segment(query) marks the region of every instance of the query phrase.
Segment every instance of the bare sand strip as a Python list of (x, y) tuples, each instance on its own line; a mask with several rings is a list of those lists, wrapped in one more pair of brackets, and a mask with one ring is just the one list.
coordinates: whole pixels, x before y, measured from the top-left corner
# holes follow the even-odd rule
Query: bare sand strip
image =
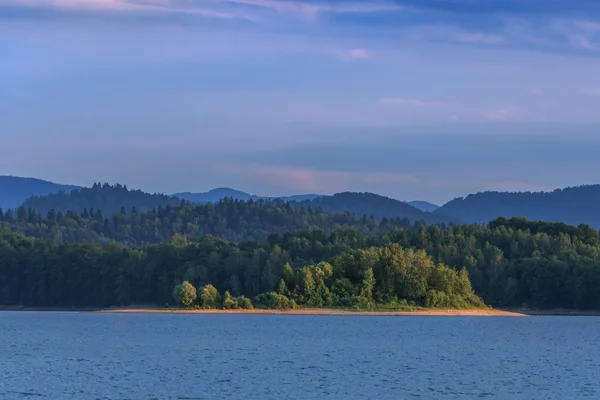
[(136, 314), (195, 314), (214, 315), (218, 314), (225, 315), (296, 315), (351, 316), (439, 316), (500, 317), (545, 316), (600, 316), (600, 311), (584, 311), (559, 309), (549, 310), (527, 309), (514, 309), (504, 310), (488, 308), (480, 309), (422, 309), (414, 311), (376, 311), (372, 312), (360, 311), (351, 311), (335, 309), (324, 309), (306, 308), (285, 311), (275, 310), (215, 310), (164, 308), (160, 308), (150, 305), (140, 305), (128, 307), (99, 309), (95, 308), (44, 307), (27, 307), (16, 305), (14, 306), (0, 306), (0, 311), (41, 311), (64, 312), (82, 312)]
[(107, 313), (125, 313), (148, 314), (172, 314), (237, 315), (310, 315), (333, 316), (483, 316), (488, 316), (497, 317), (504, 316), (516, 317), (527, 316), (526, 314), (492, 309), (470, 309), (466, 310), (438, 309), (422, 310), (406, 312), (392, 312), (378, 311), (372, 312), (356, 311), (349, 311), (333, 309), (301, 309), (284, 311), (274, 310), (210, 310), (160, 309), (129, 309), (126, 308), (122, 309), (116, 309), (98, 310), (94, 312)]

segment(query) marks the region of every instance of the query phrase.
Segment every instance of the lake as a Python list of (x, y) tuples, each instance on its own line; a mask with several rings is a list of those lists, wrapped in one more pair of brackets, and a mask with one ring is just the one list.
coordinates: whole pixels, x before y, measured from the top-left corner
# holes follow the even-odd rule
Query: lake
[(327, 399), (596, 399), (600, 398), (598, 379), (600, 368), (600, 317), (534, 317), (528, 318), (440, 317), (214, 315), (164, 315), (43, 312), (0, 312), (0, 399), (46, 399)]

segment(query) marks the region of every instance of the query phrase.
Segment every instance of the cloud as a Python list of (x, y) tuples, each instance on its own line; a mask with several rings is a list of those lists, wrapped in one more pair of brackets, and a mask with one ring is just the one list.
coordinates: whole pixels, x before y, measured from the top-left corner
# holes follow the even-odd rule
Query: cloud
[(401, 10), (403, 7), (390, 2), (373, 1), (365, 2), (349, 2), (339, 1), (327, 3), (313, 2), (304, 2), (289, 0), (211, 0), (214, 2), (234, 4), (269, 9), (284, 14), (292, 14), (313, 19), (322, 13), (366, 13)]
[(504, 43), (506, 41), (501, 36), (476, 32), (455, 32), (453, 35), (458, 42), (466, 43), (479, 44), (492, 45), (496, 45)]
[(371, 53), (367, 50), (363, 48), (349, 48), (351, 49), (340, 50), (336, 50), (329, 52), (334, 56), (343, 61), (356, 61), (365, 60), (371, 58)]
[(438, 101), (429, 101), (417, 99), (405, 98), (383, 98), (379, 100), (380, 104), (387, 105), (394, 105), (411, 107), (434, 108), (443, 107), (446, 105), (442, 102)]
[(576, 21), (575, 20), (574, 25), (580, 29), (589, 32), (600, 32), (600, 22), (592, 21)]
[(504, 122), (518, 121), (520, 118), (514, 113), (508, 110), (504, 109), (497, 109), (483, 112), (482, 115), (485, 119), (489, 121)]
[(370, 58), (370, 53), (365, 49), (360, 48), (356, 48), (354, 49), (350, 49), (346, 51), (346, 54), (350, 57), (356, 59), (365, 59)]
[(582, 49), (585, 50), (596, 50), (599, 48), (594, 44), (593, 44), (589, 38), (583, 35), (569, 35), (568, 38), (569, 42), (576, 48)]
[(227, 19), (245, 19), (257, 22), (262, 19), (245, 12), (236, 11), (219, 8), (213, 8), (201, 7), (194, 3), (178, 1), (160, 0), (48, 0), (0, 0), (0, 7), (5, 6), (36, 10), (39, 9), (53, 9), (65, 12), (81, 12), (104, 13), (129, 13), (146, 15), (151, 14), (184, 14), (195, 15), (212, 18)]
[(600, 89), (590, 88), (589, 89), (585, 89), (581, 91), (584, 94), (595, 96), (600, 96)]
[(288, 191), (305, 192), (324, 194), (332, 194), (343, 191), (352, 190), (359, 191), (367, 185), (379, 185), (383, 186), (394, 185), (415, 184), (420, 182), (414, 175), (381, 171), (373, 172), (364, 172), (333, 170), (254, 164), (247, 165), (229, 165), (224, 167), (227, 172), (251, 179), (257, 179)]
[(414, 39), (425, 40), (423, 39), (446, 42), (455, 42), (467, 44), (490, 45), (499, 45), (505, 43), (505, 39), (501, 35), (472, 31), (466, 30), (459, 27), (446, 25), (430, 25), (428, 26), (419, 26), (408, 28), (409, 36)]
[(532, 88), (530, 92), (532, 95), (537, 96), (541, 96), (545, 94), (545, 93), (542, 89), (538, 88)]

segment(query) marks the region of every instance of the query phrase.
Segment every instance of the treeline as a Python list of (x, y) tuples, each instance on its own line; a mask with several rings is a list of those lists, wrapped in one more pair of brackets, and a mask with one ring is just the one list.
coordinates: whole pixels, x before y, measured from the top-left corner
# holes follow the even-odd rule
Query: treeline
[(210, 284), (203, 286), (199, 297), (194, 286), (187, 281), (176, 287), (173, 295), (177, 302), (184, 307), (194, 306), (205, 308), (240, 309), (250, 309), (254, 307), (268, 309), (295, 309), (299, 306), (315, 308), (338, 307), (362, 310), (389, 309), (395, 310), (421, 306), (429, 308), (449, 307), (461, 309), (486, 307), (483, 301), (474, 293), (465, 268), (459, 272), (441, 264), (436, 264), (422, 250), (404, 249), (395, 243), (384, 247), (377, 247), (340, 254), (332, 260), (332, 264), (326, 262), (294, 269), (287, 262), (284, 267), (281, 278), (275, 290), (257, 295), (254, 299), (254, 306), (250, 300), (244, 296), (235, 297), (227, 290), (222, 297), (214, 286)]
[(129, 190), (126, 185), (117, 184), (113, 185), (96, 183), (90, 188), (85, 187), (67, 191), (60, 191), (42, 196), (32, 196), (23, 203), (25, 209), (32, 209), (45, 216), (51, 211), (65, 213), (69, 211), (80, 213), (90, 209), (101, 210), (109, 216), (124, 209), (129, 210), (136, 208), (138, 212), (148, 211), (158, 207), (177, 206), (181, 203), (180, 199), (162, 194), (152, 194), (137, 190)]
[(176, 234), (192, 237), (210, 235), (236, 242), (252, 240), (263, 241), (271, 234), (299, 230), (322, 229), (328, 232), (338, 229), (355, 228), (367, 236), (378, 236), (395, 228), (417, 229), (420, 223), (412, 223), (407, 219), (395, 218), (378, 221), (372, 216), (359, 217), (348, 213), (326, 213), (320, 209), (298, 208), (286, 202), (248, 201), (248, 202), (227, 198), (215, 204), (193, 205), (184, 202), (176, 206), (167, 206), (142, 212), (135, 208), (128, 210), (123, 206), (118, 212), (109, 215), (98, 209), (85, 209), (81, 212), (73, 211), (61, 212), (50, 209), (45, 215), (33, 208), (20, 207), (16, 210), (0, 211), (0, 223), (4, 223), (8, 229), (33, 237), (51, 239), (58, 243), (117, 243), (130, 247), (141, 247), (167, 241)]
[(423, 221), (428, 224), (446, 224), (459, 221), (445, 216), (423, 211), (405, 202), (372, 193), (363, 193), (346, 192), (336, 194), (332, 196), (322, 196), (314, 199), (297, 202), (292, 202), (292, 205), (299, 208), (309, 208), (318, 209), (328, 212), (347, 212), (357, 215), (373, 215), (376, 220), (381, 220), (385, 218), (394, 218), (398, 217), (407, 218), (411, 221)]
[[(297, 304), (310, 307), (345, 307), (373, 309), (379, 304), (392, 308), (408, 306), (471, 308), (485, 305), (473, 292), (466, 270), (459, 272), (441, 264), (436, 264), (422, 251), (404, 249), (397, 244), (358, 250), (335, 251), (335, 242), (343, 237), (344, 248), (351, 248), (353, 233), (337, 232), (337, 237), (331, 237), (328, 251), (337, 253), (326, 262), (292, 268), (289, 262), (300, 265), (300, 259), (293, 260), (290, 252), (275, 244), (244, 243), (237, 245), (210, 237), (189, 241), (183, 237), (176, 237), (169, 243), (149, 247), (143, 250), (131, 250), (116, 246), (81, 244), (56, 246), (47, 240), (27, 238), (17, 234), (3, 234), (0, 244), (0, 301), (4, 304), (21, 304), (29, 306), (100, 307), (119, 305), (169, 303), (174, 291), (181, 304), (190, 306), (197, 296), (177, 285), (183, 279), (202, 285), (214, 294), (210, 302), (201, 296), (202, 306), (236, 308), (247, 303), (246, 298), (254, 298), (255, 306), (265, 308), (293, 308)], [(218, 289), (227, 291), (224, 301), (220, 301)], [(307, 231), (305, 239), (318, 237)]]
[(27, 209), (31, 208), (44, 215), (51, 211), (64, 213), (71, 211), (82, 213), (86, 210), (100, 210), (109, 216), (123, 208), (128, 212), (135, 207), (139, 213), (161, 207), (175, 207), (182, 203), (182, 199), (187, 199), (189, 203), (196, 204), (217, 203), (226, 197), (242, 201), (289, 203), (298, 209), (317, 209), (329, 213), (351, 213), (359, 216), (366, 215), (373, 215), (375, 219), (380, 220), (384, 218), (407, 218), (413, 222), (422, 220), (428, 223), (442, 223), (457, 222), (447, 217), (424, 212), (404, 202), (371, 193), (354, 193), (348, 192), (336, 194), (332, 196), (303, 195), (277, 199), (273, 198), (262, 198), (230, 189), (217, 189), (207, 193), (180, 193), (181, 198), (159, 194), (151, 194), (136, 190), (130, 190), (124, 185), (95, 184), (90, 188), (85, 188), (29, 198), (22, 205)]
[(457, 198), (447, 203), (435, 211), (434, 215), (451, 217), (466, 223), (486, 223), (499, 216), (508, 217), (520, 216), (532, 220), (541, 220), (555, 222), (562, 222), (574, 225), (585, 223), (596, 228), (600, 228), (600, 215), (597, 210), (600, 202), (600, 185), (584, 185), (562, 189), (557, 189), (551, 192), (483, 192), (470, 195), (464, 198)]
[[(135, 250), (116, 245), (80, 244), (57, 244), (51, 240), (28, 238), (4, 229), (0, 241), (0, 304), (97, 307), (117, 305), (173, 303), (173, 288), (185, 280), (199, 288), (211, 283), (221, 294), (228, 290), (233, 297), (244, 296), (253, 300), (260, 294), (276, 292), (282, 278), (289, 297), (300, 304), (314, 303), (315, 299), (302, 290), (307, 272), (313, 277), (323, 275), (323, 286), (316, 282), (314, 288), (330, 295), (319, 295), (325, 304), (340, 305), (342, 288), (346, 287), (349, 297), (359, 297), (367, 269), (372, 268), (375, 282), (373, 298), (377, 304), (405, 300), (425, 305), (431, 290), (448, 294), (462, 293), (461, 298), (430, 294), (430, 303), (436, 298), (444, 304), (471, 304), (474, 300), (465, 300), (464, 292), (441, 289), (429, 280), (439, 265), (447, 265), (464, 281), (460, 271), (465, 267), (476, 295), (492, 306), (585, 309), (600, 310), (600, 244), (598, 232), (584, 225), (575, 227), (559, 224), (532, 222), (521, 219), (498, 219), (487, 226), (469, 225), (452, 227), (422, 226), (418, 230), (396, 229), (376, 237), (366, 235), (357, 229), (334, 230), (330, 233), (323, 230), (311, 230), (269, 235), (267, 241), (244, 241), (237, 244), (210, 236), (192, 239), (177, 234), (170, 241)], [(292, 266), (293, 278), (284, 273), (286, 264)], [(324, 262), (330, 264), (333, 275), (325, 272)], [(455, 278), (448, 278), (452, 287), (457, 288)], [(405, 292), (407, 286), (416, 292)], [(354, 299), (342, 304), (351, 305)]]

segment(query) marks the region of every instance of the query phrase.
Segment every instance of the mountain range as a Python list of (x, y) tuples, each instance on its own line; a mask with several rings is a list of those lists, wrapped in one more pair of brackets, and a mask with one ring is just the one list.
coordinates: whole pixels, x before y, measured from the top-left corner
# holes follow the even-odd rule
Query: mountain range
[(342, 193), (331, 196), (312, 194), (300, 195), (277, 198), (260, 196), (228, 188), (220, 188), (202, 193), (178, 193), (168, 196), (128, 190), (126, 186), (95, 185), (91, 188), (83, 188), (73, 185), (63, 185), (37, 179), (8, 176), (0, 176), (0, 209), (16, 208), (23, 204), (27, 207), (46, 212), (51, 209), (57, 211), (99, 209), (106, 213), (118, 211), (123, 207), (128, 211), (135, 207), (139, 211), (147, 210), (152, 208), (177, 205), (183, 200), (198, 204), (215, 203), (226, 197), (244, 201), (257, 200), (288, 202), (297, 207), (317, 208), (327, 212), (345, 212), (358, 215), (373, 216), (377, 219), (388, 218), (406, 218), (412, 221), (422, 220), (429, 223), (486, 223), (498, 217), (522, 217), (532, 220), (540, 220), (577, 225), (583, 223), (600, 229), (600, 185), (587, 185), (560, 189), (550, 192), (482, 192), (455, 199), (439, 207), (431, 203), (420, 201), (405, 202), (371, 193)]
[(268, 197), (253, 195), (237, 190), (229, 188), (218, 188), (202, 193), (193, 193), (187, 192), (174, 194), (171, 196), (197, 204), (216, 203), (226, 197), (232, 198), (235, 200), (252, 201), (263, 200), (271, 200), (294, 201), (299, 201), (312, 200), (323, 195), (313, 194), (299, 195), (283, 197)]
[(11, 208), (16, 208), (23, 204), (24, 201), (33, 196), (42, 196), (63, 191), (69, 192), (80, 188), (78, 186), (57, 184), (52, 182), (33, 178), (26, 178), (10, 176), (0, 176), (0, 208), (6, 209)]
[(557, 189), (551, 192), (483, 192), (469, 195), (464, 198), (457, 198), (445, 204), (434, 212), (436, 214), (451, 217), (468, 223), (486, 223), (498, 217), (524, 217), (530, 220), (539, 220), (551, 222), (562, 222), (572, 225), (587, 224), (596, 228), (600, 228), (600, 185), (585, 185), (561, 189)]

